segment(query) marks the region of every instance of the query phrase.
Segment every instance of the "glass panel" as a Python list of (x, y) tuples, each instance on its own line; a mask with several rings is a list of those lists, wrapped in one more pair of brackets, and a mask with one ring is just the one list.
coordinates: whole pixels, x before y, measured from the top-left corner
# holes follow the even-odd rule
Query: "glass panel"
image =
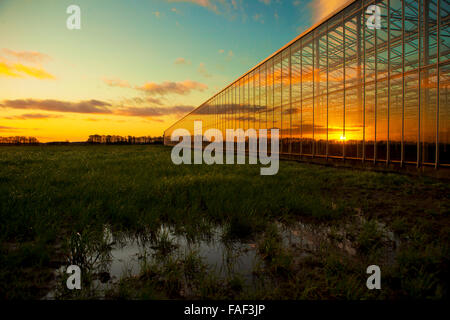
[(328, 31), (328, 150), (330, 156), (343, 156), (343, 147), (344, 127), (343, 129), (344, 121), (344, 80), (344, 52), (343, 29), (342, 24), (339, 24)]
[(390, 93), (389, 102), (389, 154), (390, 160), (401, 161), (402, 145), (402, 131), (403, 123), (402, 119), (403, 113), (403, 69), (402, 26), (402, 4), (400, 0), (390, 0), (390, 31), (389, 35), (390, 39), (389, 57), (390, 69), (389, 89)]
[(303, 39), (302, 60), (302, 120), (302, 154), (312, 154), (313, 150), (313, 115), (314, 75), (314, 67), (313, 63), (314, 43), (311, 33)]
[[(274, 70), (273, 65), (274, 59), (270, 59), (267, 63), (267, 79), (266, 77), (267, 84), (266, 88), (267, 96), (267, 124), (268, 134), (268, 138), (269, 140), (271, 136), (270, 129), (274, 128), (274, 116), (273, 107), (274, 77)], [(270, 145), (270, 141), (268, 141), (268, 150)]]
[(387, 160), (388, 122), (388, 94), (389, 96), (388, 88), (389, 84), (388, 79), (388, 64), (389, 59), (388, 52), (388, 39), (387, 0), (377, 2), (377, 4), (381, 10), (381, 28), (376, 30), (376, 60), (377, 76), (376, 89), (377, 93), (376, 110), (376, 160)]
[(301, 116), (301, 63), (301, 42), (297, 41), (293, 46), (291, 50), (291, 78), (292, 90), (291, 94), (292, 100), (292, 125), (291, 123), (292, 131), (292, 152), (296, 154), (300, 153), (300, 142), (301, 134), (300, 130)]
[(240, 121), (240, 81), (236, 83), (235, 88), (235, 128), (237, 129), (241, 129), (242, 127)]
[(242, 88), (242, 108), (243, 112), (242, 116), (243, 126), (244, 131), (248, 129), (249, 118), (248, 107), (248, 76), (243, 77)]
[(439, 159), (440, 163), (445, 164), (450, 164), (450, 65), (447, 65), (440, 68), (440, 78), (439, 93), (440, 97), (439, 106), (439, 141), (440, 145), (439, 152)]
[(314, 68), (315, 72), (314, 79), (315, 81), (314, 96), (314, 135), (315, 145), (314, 153), (320, 155), (326, 155), (327, 149), (327, 41), (326, 24), (317, 30), (315, 41), (315, 55)]
[(281, 87), (281, 111), (282, 143), (281, 147), (283, 153), (290, 153), (291, 122), (291, 118), (290, 95), (290, 80), (291, 82), (290, 73), (290, 48), (286, 48), (282, 53), (282, 64)]
[(404, 43), (405, 74), (404, 111), (404, 161), (417, 162), (417, 156), (418, 122), (418, 118), (419, 104), (418, 106), (419, 97), (418, 70), (417, 72), (419, 58), (418, 41), (418, 18), (419, 16), (418, 1), (406, 0), (404, 6), (405, 11), (404, 15), (405, 19), (404, 29), (405, 34)]
[[(375, 67), (376, 63), (375, 62), (376, 58), (375, 53), (375, 30), (366, 27), (364, 30), (365, 43), (364, 41), (365, 51), (365, 65), (364, 74), (365, 84), (364, 101), (365, 127), (364, 131), (365, 141), (365, 159), (371, 160), (374, 159), (375, 126), (375, 104), (376, 106), (375, 83), (376, 74)], [(365, 16), (364, 21), (367, 21), (367, 16)]]
[(230, 120), (229, 118), (230, 114), (229, 95), (229, 91), (227, 88), (224, 92), (225, 99), (224, 104), (225, 102), (225, 126), (224, 130), (223, 135), (224, 140), (226, 140), (226, 130), (230, 128)]
[(362, 91), (362, 55), (361, 16), (358, 14), (349, 19), (345, 23), (345, 120), (345, 131), (343, 137), (345, 148), (345, 156), (353, 158), (362, 158), (363, 126)]
[(274, 128), (278, 128), (280, 131), (280, 139), (281, 137), (282, 132), (281, 115), (281, 54), (279, 54), (274, 57), (274, 102), (273, 106), (274, 118)]
[(249, 121), (249, 125), (248, 123), (249, 128), (255, 129), (255, 122), (254, 103), (254, 72), (252, 71), (248, 77), (248, 101)]
[(450, 0), (440, 0), (440, 9), (439, 7), (440, 15), (440, 54), (440, 61), (446, 61), (450, 59)]
[(421, 47), (421, 65), (426, 66), (437, 62), (437, 0), (421, 0), (421, 18), (420, 25), (421, 37), (420, 41)]
[(254, 104), (255, 124), (255, 129), (258, 130), (260, 129), (260, 110), (261, 106), (260, 95), (260, 68), (259, 68), (255, 70), (254, 77), (255, 81), (254, 82)]
[(260, 121), (260, 128), (262, 129), (266, 129), (268, 128), (267, 123), (267, 101), (266, 97), (267, 75), (266, 71), (267, 63), (260, 68)]
[(437, 96), (437, 83), (436, 68), (432, 68), (430, 69), (426, 69), (421, 72), (421, 122), (420, 127), (421, 133), (422, 161), (426, 163), (435, 163), (436, 133), (436, 118)]
[(240, 79), (239, 82), (239, 90), (238, 103), (239, 107), (238, 118), (239, 127), (237, 128), (244, 129), (244, 123), (243, 119), (244, 115), (244, 98), (243, 91), (244, 93), (243, 86), (243, 79)]

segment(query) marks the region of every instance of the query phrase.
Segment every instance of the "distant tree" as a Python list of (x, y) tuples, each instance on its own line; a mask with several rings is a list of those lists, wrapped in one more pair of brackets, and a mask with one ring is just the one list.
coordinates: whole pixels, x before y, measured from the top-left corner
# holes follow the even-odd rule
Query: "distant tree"
[(130, 136), (125, 137), (121, 136), (113, 135), (90, 135), (87, 141), (88, 143), (107, 144), (159, 144), (163, 142), (163, 137), (158, 137), (144, 136), (140, 137)]
[(39, 143), (38, 139), (34, 137), (16, 136), (11, 136), (9, 137), (0, 137), (0, 144), (6, 144), (10, 145), (14, 144), (18, 145), (19, 144), (37, 144)]

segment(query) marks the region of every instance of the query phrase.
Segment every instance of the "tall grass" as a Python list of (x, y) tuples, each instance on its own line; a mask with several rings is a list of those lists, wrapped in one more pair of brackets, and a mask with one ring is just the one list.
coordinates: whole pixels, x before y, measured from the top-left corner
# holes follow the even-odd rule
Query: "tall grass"
[[(51, 277), (51, 270), (62, 263), (71, 249), (61, 245), (78, 233), (84, 235), (100, 232), (106, 223), (114, 230), (141, 232), (158, 229), (162, 223), (169, 225), (191, 237), (206, 233), (215, 225), (225, 226), (226, 237), (242, 239), (265, 231), (276, 220), (286, 222), (302, 219), (312, 223), (333, 224), (343, 221), (353, 221), (357, 215), (363, 215), (368, 219), (381, 220), (401, 231), (405, 239), (413, 238), (412, 227), (423, 240), (418, 252), (422, 252), (427, 245), (445, 250), (450, 241), (450, 188), (448, 183), (428, 178), (411, 177), (394, 174), (331, 168), (292, 162), (281, 162), (279, 173), (274, 176), (260, 176), (260, 165), (174, 165), (170, 159), (170, 149), (163, 146), (28, 146), (28, 147), (0, 147), (0, 237), (1, 241), (0, 268), (0, 298), (39, 297), (47, 288), (43, 283)], [(438, 295), (436, 281), (449, 276), (440, 268), (448, 263), (439, 254), (437, 260), (426, 259), (435, 275), (433, 279), (419, 283), (401, 284), (413, 292), (426, 287), (431, 296)], [(366, 253), (379, 245), (378, 236), (372, 225), (367, 224), (356, 237), (362, 253)], [(287, 254), (280, 256), (274, 236), (264, 244), (264, 254), (280, 262), (273, 267), (288, 270), (292, 267), (292, 258)], [(391, 273), (397, 276), (404, 272), (422, 277), (420, 271), (413, 271), (407, 261), (411, 254), (406, 251), (402, 267)], [(307, 288), (297, 295), (305, 297), (320, 296), (324, 293)], [(438, 291), (445, 295), (447, 286)], [(330, 261), (326, 268), (334, 268)], [(354, 284), (350, 278), (348, 283), (350, 287)]]

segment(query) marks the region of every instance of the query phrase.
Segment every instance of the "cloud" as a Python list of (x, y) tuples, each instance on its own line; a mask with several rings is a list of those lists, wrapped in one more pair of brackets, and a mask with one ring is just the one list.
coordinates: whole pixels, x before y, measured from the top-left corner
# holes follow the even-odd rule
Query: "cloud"
[(158, 95), (162, 96), (170, 94), (186, 95), (187, 94), (194, 90), (200, 91), (202, 92), (208, 89), (208, 86), (202, 83), (190, 80), (186, 80), (181, 82), (165, 82), (158, 84), (154, 82), (148, 82), (143, 85), (135, 88), (144, 92), (150, 95)]
[(260, 22), (260, 23), (264, 24), (264, 22), (262, 14), (256, 14), (253, 16), (253, 20), (256, 22)]
[(126, 120), (121, 119), (115, 120), (108, 119), (104, 118), (87, 118), (83, 119), (83, 121), (94, 122), (102, 121), (106, 121), (110, 122), (113, 121), (118, 123), (122, 123), (126, 121)]
[(206, 68), (204, 63), (200, 63), (198, 68), (198, 72), (205, 77), (210, 78), (208, 77), (212, 77), (213, 76), (209, 73), (208, 72)]
[(41, 114), (37, 113), (35, 114), (24, 114), (17, 116), (4, 117), (3, 119), (7, 119), (12, 120), (16, 119), (20, 120), (37, 119), (59, 118), (63, 117), (59, 115), (45, 114)]
[(13, 57), (21, 61), (32, 63), (42, 63), (51, 60), (51, 57), (46, 54), (34, 51), (16, 51), (5, 48), (3, 48), (2, 51), (5, 54), (11, 57)]
[(165, 121), (162, 119), (147, 119), (150, 121), (162, 123)]
[[(231, 50), (229, 50), (227, 54), (227, 58), (225, 59), (230, 60), (231, 60), (231, 59), (234, 55), (233, 51)], [(217, 52), (220, 54), (224, 54), (225, 52), (225, 50), (223, 49), (221, 49)], [(255, 21), (260, 18), (260, 14), (259, 16)]]
[(13, 63), (13, 64), (6, 62), (0, 62), (0, 77), (21, 78), (27, 78), (29, 77), (39, 79), (56, 79), (53, 75), (41, 68), (37, 68), (24, 65), (20, 63)]
[[(110, 103), (98, 100), (88, 100), (77, 102), (54, 100), (19, 99), (15, 100), (6, 100), (0, 101), (0, 108), (31, 110), (42, 110), (56, 112), (70, 113), (95, 114), (100, 114), (112, 116), (127, 116), (148, 118), (151, 117), (158, 117), (170, 115), (182, 116), (196, 108), (194, 106), (184, 105), (163, 105), (160, 99), (149, 97), (144, 98), (136, 97), (134, 98), (126, 99), (116, 103)], [(62, 115), (34, 113), (26, 113), (21, 115), (6, 117), (2, 119), (15, 120), (39, 119), (56, 118), (62, 118)], [(83, 120), (90, 121), (101, 121), (94, 117), (91, 117)], [(3, 127), (6, 131), (10, 127)], [(124, 102), (129, 103), (129, 105), (124, 104)]]
[(20, 64), (13, 64), (14, 67), (17, 72), (24, 74), (28, 76), (40, 79), (55, 79), (55, 77), (43, 69), (31, 67)]
[(190, 61), (185, 59), (185, 58), (180, 57), (178, 58), (174, 61), (174, 64), (179, 65), (185, 65), (187, 64), (188, 65), (192, 63)]
[(86, 118), (85, 120), (84, 118), (84, 121), (95, 122), (100, 121), (104, 121), (105, 119), (90, 118)]
[(160, 98), (147, 97), (141, 98), (143, 97), (136, 97), (132, 98), (124, 99), (122, 104), (144, 104), (148, 103), (156, 105), (162, 105), (163, 103)]
[(78, 102), (72, 102), (47, 99), (49, 100), (24, 99), (19, 99), (15, 100), (4, 100), (0, 103), (0, 107), (6, 108), (17, 109), (21, 109), (40, 110), (61, 112), (80, 113), (106, 114), (110, 114), (111, 110), (107, 107), (111, 106), (111, 104), (106, 102), (92, 99)]
[(226, 60), (229, 61), (234, 57), (234, 54), (232, 50), (229, 50), (227, 55)]
[[(213, 4), (212, 1), (208, 0), (165, 0), (171, 3), (177, 2), (181, 2), (190, 3), (201, 6), (202, 7), (207, 8), (218, 14), (220, 13), (218, 9), (217, 5)], [(221, 1), (223, 4), (223, 0)]]
[[(17, 78), (25, 78), (48, 79), (55, 79), (55, 77), (44, 69), (40, 64), (51, 59), (48, 55), (34, 51), (16, 51), (4, 48), (0, 51), (9, 58), (1, 57), (0, 55), (0, 77)], [(33, 64), (33, 66), (26, 65), (28, 64)]]
[[(321, 20), (346, 3), (347, 2), (349, 1), (346, 0), (315, 0), (311, 2), (307, 5), (311, 8), (312, 12), (312, 22), (315, 23), (319, 22)], [(295, 0), (294, 5), (299, 5), (301, 4), (296, 1)]]
[(10, 127), (6, 126), (0, 126), (0, 131), (16, 131), (20, 129), (18, 128)]
[[(248, 10), (248, 2), (257, 2), (254, 0), (190, 0), (165, 0), (166, 2), (171, 3), (183, 3), (190, 4), (204, 8), (216, 14), (224, 17), (230, 20), (230, 21), (234, 21), (240, 16), (243, 22), (244, 22), (249, 18), (245, 11)], [(269, 4), (274, 2), (281, 3), (281, 0), (270, 1), (268, 0), (259, 0), (263, 3)]]
[(192, 106), (185, 106), (182, 105), (178, 106), (156, 107), (146, 107), (142, 108), (134, 107), (129, 107), (118, 110), (116, 114), (128, 116), (149, 117), (157, 117), (171, 115), (183, 115), (191, 111), (196, 107)]
[[(161, 83), (149, 82), (145, 83), (141, 86), (136, 86), (132, 87), (128, 81), (117, 79), (108, 79), (104, 78), (103, 81), (108, 85), (112, 87), (131, 88), (138, 90), (145, 93), (149, 95), (156, 95), (163, 96), (172, 94), (185, 95), (189, 94), (192, 91), (198, 91), (202, 92), (208, 89), (207, 85), (202, 83), (190, 80), (187, 80), (179, 82), (172, 82), (166, 81)], [(212, 77), (207, 71), (204, 64), (201, 62), (198, 71), (200, 73), (206, 77)], [(183, 58), (177, 58), (174, 63), (177, 64), (190, 64), (190, 61), (188, 61)], [(147, 98), (145, 102), (149, 102), (157, 104), (161, 104), (160, 99), (155, 99)], [(141, 98), (133, 98), (136, 99), (143, 99)]]
[(111, 79), (103, 78), (103, 82), (109, 86), (114, 87), (129, 88), (131, 87), (128, 81), (124, 80), (116, 79)]

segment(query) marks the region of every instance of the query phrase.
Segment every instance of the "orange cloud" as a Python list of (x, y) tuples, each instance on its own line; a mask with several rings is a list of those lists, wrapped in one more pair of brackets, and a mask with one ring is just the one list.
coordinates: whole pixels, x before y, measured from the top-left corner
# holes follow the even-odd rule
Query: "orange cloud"
[(103, 81), (109, 86), (113, 87), (130, 88), (130, 86), (129, 82), (125, 80), (115, 79), (108, 79), (104, 78)]
[(39, 79), (56, 79), (53, 75), (48, 72), (40, 65), (34, 66), (25, 65), (24, 63), (38, 64), (45, 61), (50, 60), (50, 58), (48, 55), (33, 51), (15, 51), (5, 48), (1, 51), (12, 58), (12, 60), (0, 57), (0, 77), (21, 78), (30, 78), (28, 77)]
[(209, 9), (215, 12), (215, 13), (219, 13), (219, 11), (216, 5), (214, 4), (209, 0), (166, 0), (169, 2), (185, 2), (195, 4)]
[(185, 95), (190, 93), (191, 91), (196, 90), (202, 92), (209, 88), (205, 84), (190, 80), (186, 80), (181, 82), (164, 82), (160, 84), (153, 82), (148, 82), (141, 86), (136, 87), (136, 89), (143, 91), (150, 95), (162, 95), (160, 96), (171, 94)]
[(178, 58), (174, 61), (174, 64), (178, 65), (191, 64), (191, 62), (190, 61), (185, 59), (185, 58), (180, 57)]
[(169, 115), (183, 115), (191, 111), (196, 107), (193, 106), (169, 106), (165, 107), (146, 107), (142, 108), (134, 107), (129, 107), (118, 110), (117, 113), (119, 115), (131, 116), (146, 117), (157, 117)]
[(132, 97), (134, 98), (129, 98), (123, 99), (122, 104), (147, 104), (147, 103), (155, 105), (161, 105), (163, 104), (162, 99), (149, 97), (141, 98), (143, 97)]
[(24, 75), (31, 77), (33, 77), (39, 79), (55, 79), (55, 77), (54, 76), (43, 69), (37, 68), (32, 67), (23, 65), (23, 64), (18, 63), (13, 65), (13, 69), (17, 72), (23, 76), (20, 77), (24, 77)]
[(9, 127), (7, 126), (0, 126), (0, 131), (16, 131), (20, 128)]
[[(18, 99), (16, 100), (4, 100), (0, 102), (0, 109), (4, 108), (20, 110), (39, 110), (64, 113), (95, 114), (99, 114), (115, 116), (121, 116), (142, 117), (146, 118), (151, 117), (158, 117), (175, 115), (178, 116), (183, 115), (193, 110), (194, 106), (179, 105), (173, 106), (148, 106), (140, 107), (135, 104), (128, 106), (118, 106), (114, 107), (112, 103), (92, 99), (77, 102), (56, 100)], [(6, 117), (2, 119), (13, 120), (41, 119), (54, 118), (64, 118), (60, 115), (33, 113), (19, 115)], [(135, 102), (139, 104), (142, 102), (152, 103), (154, 99), (150, 98)], [(88, 121), (94, 121), (95, 118), (89, 118)]]
[(39, 79), (55, 79), (55, 77), (43, 69), (23, 65), (19, 63), (13, 64), (9, 64), (4, 62), (0, 62), (0, 77), (24, 78), (31, 77)]
[(321, 20), (329, 15), (334, 11), (336, 10), (345, 4), (349, 0), (314, 0), (316, 1), (312, 1), (309, 5), (311, 7), (312, 11), (312, 17), (313, 23), (319, 22)]
[(205, 77), (210, 78), (208, 77), (212, 77), (212, 75), (208, 72), (204, 63), (200, 63), (198, 68), (198, 72)]
[(17, 109), (25, 109), (40, 110), (60, 112), (83, 113), (103, 114), (107, 114), (111, 113), (111, 110), (107, 108), (112, 105), (109, 103), (97, 100), (89, 100), (77, 102), (72, 102), (56, 100), (50, 100), (52, 99), (45, 100), (27, 99), (25, 100), (19, 99), (17, 100), (5, 100), (0, 103), (0, 107), (6, 108)]
[(19, 78), (20, 76), (12, 67), (5, 63), (1, 62), (0, 63), (0, 76), (9, 77), (15, 77)]
[(50, 56), (47, 55), (39, 52), (33, 51), (16, 51), (5, 48), (1, 51), (5, 54), (20, 60), (21, 61), (23, 61), (31, 63), (42, 63), (51, 60)]
[(45, 114), (41, 114), (37, 113), (35, 114), (24, 114), (17, 116), (5, 117), (2, 119), (15, 120), (19, 120), (38, 119), (44, 119), (55, 118), (59, 118), (63, 117), (59, 115)]

